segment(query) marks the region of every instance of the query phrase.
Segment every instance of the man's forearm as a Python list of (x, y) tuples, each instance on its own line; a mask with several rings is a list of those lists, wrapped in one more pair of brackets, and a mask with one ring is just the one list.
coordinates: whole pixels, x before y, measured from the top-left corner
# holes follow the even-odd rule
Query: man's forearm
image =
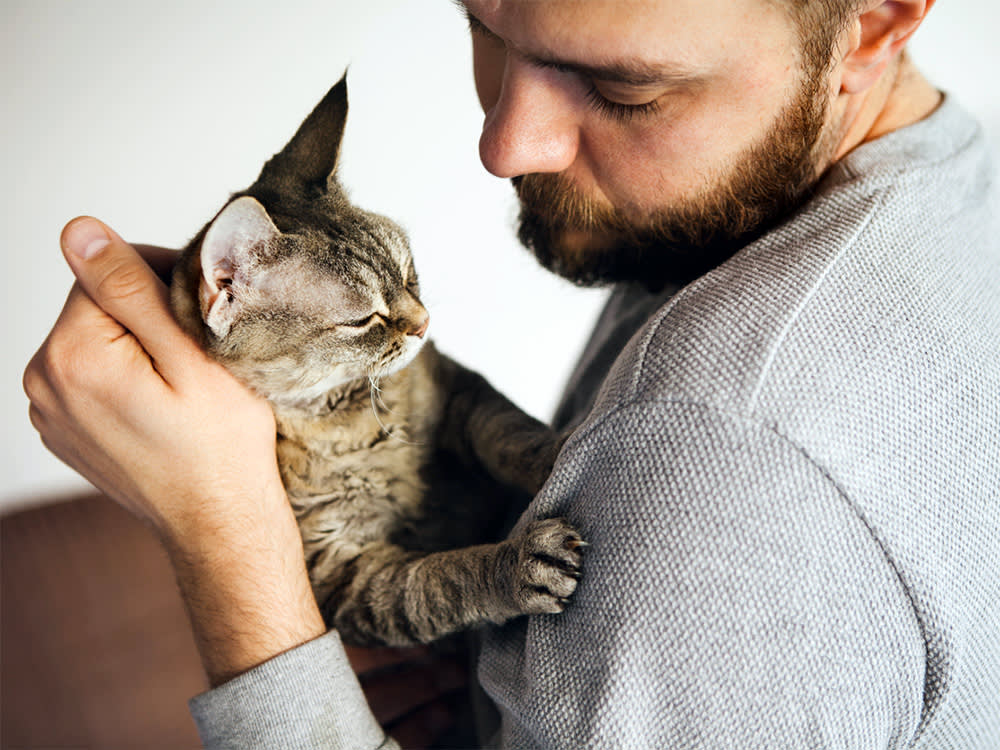
[(302, 555), (299, 533), (288, 511), (258, 521), (244, 533), (232, 529), (220, 530), (213, 534), (186, 534), (182, 544), (167, 544), (206, 673), (212, 686), (217, 686), (281, 653), (322, 635), (325, 628), (310, 587)]

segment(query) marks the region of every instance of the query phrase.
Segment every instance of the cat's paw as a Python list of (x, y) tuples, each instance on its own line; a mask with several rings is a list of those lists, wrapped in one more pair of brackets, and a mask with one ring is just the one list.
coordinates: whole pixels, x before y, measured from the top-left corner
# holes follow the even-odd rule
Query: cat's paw
[(515, 575), (515, 594), (520, 608), (526, 614), (558, 613), (563, 611), (581, 578), (582, 550), (586, 545), (574, 528), (563, 519), (555, 518), (532, 522), (523, 535), (518, 538), (518, 557)]

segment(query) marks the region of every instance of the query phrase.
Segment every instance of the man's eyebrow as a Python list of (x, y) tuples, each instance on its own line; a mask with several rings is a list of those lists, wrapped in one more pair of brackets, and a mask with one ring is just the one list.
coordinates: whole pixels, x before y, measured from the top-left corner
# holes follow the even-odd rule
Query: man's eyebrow
[(656, 85), (680, 86), (691, 85), (703, 81), (705, 76), (694, 72), (682, 71), (673, 66), (661, 65), (638, 59), (629, 59), (601, 64), (592, 64), (536, 58), (532, 56), (533, 61), (538, 65), (567, 73), (575, 73), (593, 80), (608, 83), (618, 83), (641, 88)]
[[(684, 86), (703, 81), (705, 76), (696, 72), (680, 70), (675, 66), (661, 65), (638, 59), (628, 59), (595, 64), (564, 60), (552, 56), (535, 54), (519, 51), (521, 55), (540, 67), (553, 69), (560, 72), (577, 74), (593, 80), (610, 83), (617, 83), (639, 87), (655, 85)], [(471, 12), (462, 0), (453, 0), (454, 4), (459, 8), (467, 20), (471, 32), (499, 41), (501, 39), (476, 17)]]

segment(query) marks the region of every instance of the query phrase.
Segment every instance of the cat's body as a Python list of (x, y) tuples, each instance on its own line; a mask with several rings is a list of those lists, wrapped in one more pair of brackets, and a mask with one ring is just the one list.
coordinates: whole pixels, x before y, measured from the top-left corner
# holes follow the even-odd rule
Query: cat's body
[(268, 162), (254, 186), (236, 196), (184, 251), (175, 272), (171, 298), (179, 322), (212, 355), (271, 402), (278, 426), (278, 464), (299, 523), (310, 577), (326, 618), (349, 641), (360, 645), (425, 643), (463, 628), (529, 614), (561, 611), (579, 576), (579, 536), (561, 519), (537, 520), (512, 540), (495, 541), (516, 503), (540, 489), (561, 443), (549, 429), (521, 412), (482, 379), (423, 343), (427, 322), (405, 236), (391, 221), (352, 206), (334, 178), (347, 109), (346, 86), (343, 80), (320, 103), (285, 149)]

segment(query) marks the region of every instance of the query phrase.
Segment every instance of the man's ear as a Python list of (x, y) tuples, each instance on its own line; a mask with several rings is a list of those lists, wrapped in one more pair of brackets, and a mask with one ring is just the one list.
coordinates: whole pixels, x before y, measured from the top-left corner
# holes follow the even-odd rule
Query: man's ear
[(872, 87), (902, 50), (910, 38), (923, 21), (936, 0), (870, 0), (853, 20), (849, 28), (848, 45), (842, 63), (841, 89), (843, 93), (854, 94), (861, 93)]

